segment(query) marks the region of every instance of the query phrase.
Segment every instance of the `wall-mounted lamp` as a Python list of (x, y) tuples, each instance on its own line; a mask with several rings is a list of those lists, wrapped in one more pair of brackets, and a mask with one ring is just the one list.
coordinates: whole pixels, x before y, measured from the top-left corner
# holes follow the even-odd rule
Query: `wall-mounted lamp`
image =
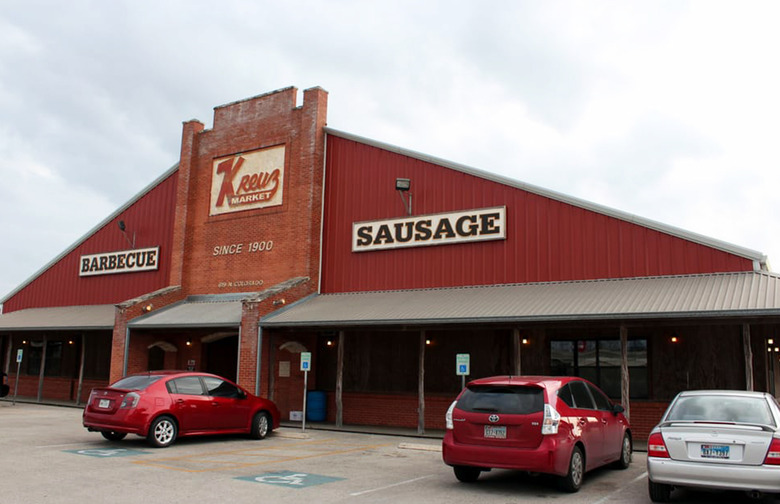
[(772, 345), (774, 344), (774, 340), (771, 338), (767, 340), (768, 345)]
[(282, 306), (286, 304), (286, 300), (284, 299), (278, 299), (273, 301), (273, 306)]
[(523, 338), (521, 341), (523, 345), (527, 345), (530, 344), (530, 340), (527, 338)]
[(135, 246), (135, 233), (133, 233), (133, 237), (132, 242), (130, 239), (127, 234), (126, 230), (126, 226), (125, 221), (121, 220), (119, 221), (118, 222), (118, 226), (128, 243), (134, 250)]
[(675, 343), (675, 344), (679, 342), (679, 338), (676, 336), (672, 336), (670, 339), (671, 343)]
[[(395, 184), (395, 189), (398, 191), (404, 205), (407, 215), (412, 215), (412, 193), (408, 191), (410, 191), (410, 187), (411, 183), (409, 178), (397, 178)], [(404, 193), (408, 193), (408, 200), (404, 197)]]
[(73, 345), (74, 343), (74, 341), (73, 340), (69, 340), (68, 343), (69, 345)]
[(329, 340), (331, 339), (327, 340), (326, 345), (330, 347), (333, 346), (334, 343), (333, 340)]
[(150, 312), (153, 308), (153, 304), (150, 303), (142, 307), (142, 313), (146, 313)]
[(426, 345), (430, 346), (432, 344), (432, 340), (430, 339), (426, 339), (425, 342)]
[(24, 345), (28, 344), (27, 343), (27, 340), (23, 340), (22, 343)]
[(187, 345), (185, 346), (190, 346), (192, 345), (192, 341), (191, 339), (187, 339), (185, 344)]

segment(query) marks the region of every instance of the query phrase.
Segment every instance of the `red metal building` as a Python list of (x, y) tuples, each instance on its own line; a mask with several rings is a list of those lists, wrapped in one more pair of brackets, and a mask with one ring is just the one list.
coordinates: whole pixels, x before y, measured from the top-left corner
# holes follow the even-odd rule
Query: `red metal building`
[[(593, 380), (627, 408), (637, 435), (645, 435), (676, 391), (688, 388), (748, 388), (775, 391), (780, 285), (760, 253), (471, 168), (327, 128), (327, 93), (319, 88), (306, 89), (301, 106), (292, 87), (215, 108), (213, 129), (193, 120), (184, 124), (179, 163), (3, 300), (0, 330), (4, 368), (21, 395), (41, 400), (83, 401), (91, 388), (133, 372), (164, 368), (193, 368), (217, 372), (274, 399), (286, 415), (302, 408), (303, 374), (299, 368), (300, 352), (311, 352), (314, 361), (308, 387), (325, 397), (326, 421), (338, 425), (386, 425), (427, 430), (443, 428), (443, 413), (462, 383), (455, 366), (457, 355), (469, 354), (471, 378), (496, 374), (576, 374)], [(14, 358), (22, 350), (18, 377)]]

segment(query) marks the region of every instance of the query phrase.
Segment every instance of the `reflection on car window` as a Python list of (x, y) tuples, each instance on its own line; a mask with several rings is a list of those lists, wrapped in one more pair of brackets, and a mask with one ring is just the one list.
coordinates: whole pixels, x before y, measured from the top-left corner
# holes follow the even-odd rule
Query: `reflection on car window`
[(595, 409), (594, 405), (585, 383), (580, 381), (572, 381), (570, 385), (574, 401), (574, 407), (580, 409)]
[(601, 391), (588, 383), (588, 387), (594, 400), (596, 404), (596, 408), (600, 410), (606, 410), (608, 411), (612, 409), (612, 406), (609, 400), (605, 397)]
[(680, 397), (674, 404), (668, 415), (667, 420), (674, 421), (705, 421), (728, 422), (740, 422), (775, 426), (775, 423), (767, 403), (762, 397), (744, 397), (716, 395), (700, 396), (694, 396)]
[(168, 388), (171, 393), (187, 395), (204, 395), (203, 389), (200, 380), (197, 376), (189, 376), (174, 379), (167, 383)]
[(158, 375), (145, 375), (141, 376), (129, 376), (119, 380), (110, 386), (113, 388), (129, 390), (143, 390), (153, 383), (159, 380), (162, 377)]
[(212, 377), (203, 377), (209, 396), (218, 397), (235, 398), (239, 398), (239, 389), (232, 384), (220, 379)]
[(543, 389), (537, 387), (497, 386), (474, 386), (466, 389), (456, 405), (462, 411), (473, 412), (515, 414), (528, 414), (542, 411), (544, 407)]
[(557, 394), (559, 399), (560, 399), (566, 404), (570, 407), (573, 407), (574, 405), (572, 396), (571, 391), (568, 385), (566, 385), (559, 390)]

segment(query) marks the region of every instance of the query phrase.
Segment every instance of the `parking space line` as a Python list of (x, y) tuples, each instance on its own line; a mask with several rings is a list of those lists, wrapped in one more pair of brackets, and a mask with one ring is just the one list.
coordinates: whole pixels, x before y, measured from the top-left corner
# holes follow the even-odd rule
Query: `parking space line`
[[(190, 469), (163, 464), (158, 461), (140, 460), (131, 462), (140, 465), (150, 466), (182, 472), (196, 473), (215, 472), (272, 464), (276, 464), (293, 461), (344, 454), (359, 451), (389, 446), (394, 443), (383, 443), (385, 444), (365, 445), (353, 445), (353, 448), (341, 450), (334, 450), (318, 453), (297, 456), (277, 457), (257, 462), (250, 462), (244, 463), (238, 462), (206, 460), (207, 463), (214, 464), (224, 464), (224, 467), (214, 467), (206, 469)], [(196, 462), (200, 459), (194, 457), (192, 458), (181, 457), (167, 460), (179, 460), (192, 462)], [(250, 450), (241, 450), (237, 452), (221, 452), (226, 454), (237, 453), (245, 453)]]
[(640, 475), (636, 477), (627, 484), (621, 487), (607, 495), (590, 504), (604, 504), (615, 495), (621, 492), (628, 486), (632, 485), (637, 482), (647, 477), (647, 472), (645, 472)]
[(358, 496), (366, 494), (384, 490), (395, 487), (411, 483), (432, 477), (434, 475), (428, 475), (400, 482), (385, 486), (359, 492), (351, 493), (350, 492), (350, 496)]

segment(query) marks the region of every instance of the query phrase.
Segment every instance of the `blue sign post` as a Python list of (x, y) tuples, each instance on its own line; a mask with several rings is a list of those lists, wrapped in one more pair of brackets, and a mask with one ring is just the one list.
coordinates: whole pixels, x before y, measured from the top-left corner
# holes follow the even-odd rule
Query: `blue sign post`
[(15, 405), (17, 395), (19, 379), (20, 372), (20, 368), (23, 356), (23, 349), (19, 348), (17, 351), (16, 361), (17, 365), (17, 369), (14, 390), (14, 395), (12, 405), (16, 406)]
[(303, 405), (302, 432), (305, 432), (306, 421), (307, 411), (307, 399), (308, 377), (308, 373), (311, 367), (311, 352), (301, 352), (301, 361), (300, 368), (304, 373)]
[(465, 377), (470, 375), (470, 354), (456, 354), (456, 375), (461, 376), (462, 388), (465, 388)]

